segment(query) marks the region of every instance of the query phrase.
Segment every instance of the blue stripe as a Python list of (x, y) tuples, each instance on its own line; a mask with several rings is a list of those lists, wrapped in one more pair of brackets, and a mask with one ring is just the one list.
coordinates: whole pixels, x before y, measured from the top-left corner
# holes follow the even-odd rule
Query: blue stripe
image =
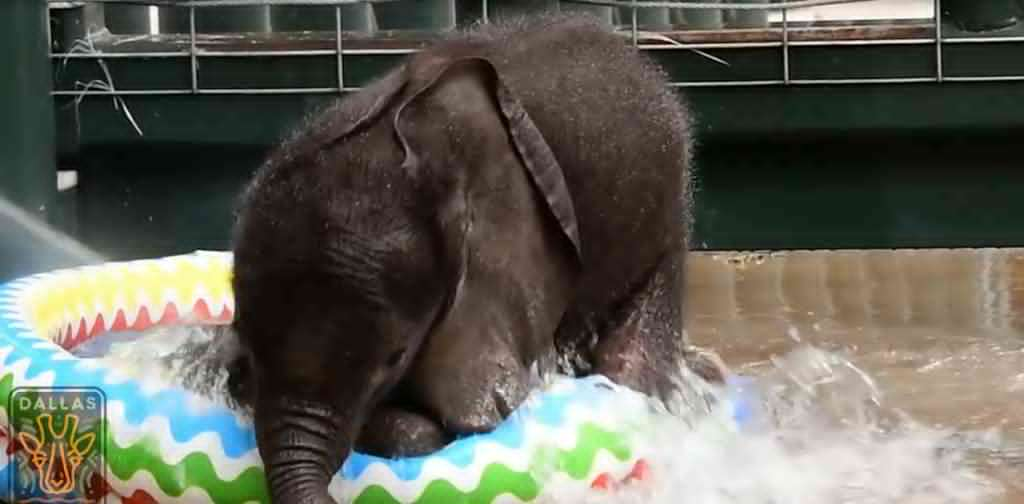
[(12, 478), (14, 477), (14, 464), (9, 463), (0, 468), (0, 489), (1, 495), (8, 497), (10, 494)]
[(354, 452), (346, 461), (341, 470), (343, 479), (354, 480), (360, 478), (370, 465), (377, 463), (387, 465), (400, 480), (407, 481), (418, 479), (426, 462), (431, 459), (442, 459), (459, 468), (466, 468), (473, 462), (478, 444), (485, 442), (500, 444), (514, 449), (523, 446), (524, 438), (524, 430), (527, 419), (552, 427), (562, 426), (565, 422), (564, 416), (570, 404), (592, 403), (603, 395), (597, 383), (604, 379), (599, 377), (589, 377), (574, 380), (574, 387), (568, 391), (560, 393), (551, 392), (540, 395), (535, 403), (527, 403), (520, 407), (494, 430), (488, 433), (469, 436), (459, 439), (439, 451), (428, 456), (399, 459), (389, 459)]

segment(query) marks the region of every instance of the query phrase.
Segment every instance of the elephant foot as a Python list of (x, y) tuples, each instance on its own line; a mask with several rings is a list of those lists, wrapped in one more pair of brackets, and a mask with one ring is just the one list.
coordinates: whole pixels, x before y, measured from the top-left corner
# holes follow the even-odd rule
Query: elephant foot
[(602, 333), (593, 353), (593, 372), (605, 375), (615, 382), (664, 401), (670, 400), (678, 390), (680, 377), (680, 365), (684, 364), (697, 375), (708, 382), (724, 382), (726, 370), (720, 360), (706, 352), (699, 352), (688, 348), (682, 330), (682, 264), (680, 252), (667, 254), (633, 293)]
[(394, 406), (382, 406), (375, 411), (365, 424), (355, 444), (356, 450), (366, 454), (384, 457), (399, 457), (422, 456), (439, 450), (452, 441), (452, 436), (443, 430), (438, 423), (421, 414)]

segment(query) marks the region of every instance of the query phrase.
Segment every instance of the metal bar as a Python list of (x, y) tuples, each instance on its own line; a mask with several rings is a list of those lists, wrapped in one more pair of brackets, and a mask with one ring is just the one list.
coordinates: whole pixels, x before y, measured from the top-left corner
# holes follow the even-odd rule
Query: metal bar
[(783, 42), (757, 42), (755, 43), (706, 43), (686, 44), (682, 43), (678, 44), (641, 44), (637, 46), (639, 49), (656, 50), (677, 50), (700, 49), (726, 49), (765, 48), (781, 47)]
[(190, 56), (190, 51), (181, 51), (177, 52), (134, 52), (112, 53), (101, 52), (99, 53), (51, 53), (50, 57), (54, 59), (108, 59), (131, 58), (161, 58), (184, 57)]
[[(175, 7), (179, 8), (194, 7), (202, 8), (208, 7), (271, 6), (323, 6), (352, 5), (364, 3), (384, 3), (401, 0), (200, 0), (192, 1), (170, 0), (81, 0), (75, 3), (119, 4), (124, 5), (141, 5), (165, 7)], [(67, 0), (46, 0), (48, 4), (68, 4)]]
[(336, 93), (342, 90), (336, 87), (323, 87), (319, 88), (256, 88), (248, 89), (244, 88), (236, 89), (227, 88), (225, 89), (200, 89), (197, 94), (216, 95), (223, 95), (227, 94), (238, 95), (255, 95), (278, 94), (326, 93)]
[[(198, 57), (251, 56), (325, 56), (339, 54), (339, 49), (310, 50), (259, 51), (199, 51)], [(340, 51), (342, 55), (394, 55), (411, 54), (419, 51), (419, 49), (342, 49)], [(336, 41), (336, 46), (341, 44)]]
[(1024, 42), (1024, 36), (1000, 36), (996, 37), (958, 37), (944, 38), (942, 42), (945, 44), (961, 44), (984, 43), (1003, 43)]
[(634, 47), (638, 46), (638, 17), (637, 8), (635, 5), (635, 0), (634, 0), (634, 4), (631, 9), (631, 19), (632, 41)]
[(482, 17), (485, 24), (489, 23), (489, 4), (488, 0), (482, 0)]
[[(757, 4), (724, 2), (716, 3), (680, 1), (647, 1), (641, 0), (636, 2), (637, 7), (659, 7), (705, 9), (724, 9), (769, 10), (801, 8), (850, 3), (862, 3), (868, 0), (796, 0), (784, 1), (768, 4)], [(572, 0), (573, 2), (599, 5), (628, 7), (633, 1), (615, 0)], [(247, 0), (194, 0), (198, 1), (249, 1)], [(269, 1), (283, 1), (281, 0), (265, 0)]]
[(942, 82), (944, 77), (943, 73), (943, 50), (941, 14), (941, 0), (934, 0), (934, 26), (936, 45), (935, 43), (936, 55), (936, 78), (937, 82)]
[(288, 50), (282, 51), (214, 51), (198, 50), (197, 57), (290, 57), (313, 56), (327, 56), (336, 54), (336, 50), (300, 50), (292, 51)]
[[(195, 91), (183, 89), (179, 90), (172, 89), (162, 90), (118, 90), (112, 91), (102, 90), (75, 91), (71, 90), (59, 90), (51, 91), (52, 96), (87, 96), (91, 95), (100, 96), (154, 96), (200, 94), (222, 94), (246, 95), (285, 94), (318, 93), (330, 93), (339, 92), (339, 88), (333, 87), (326, 88), (259, 88), (247, 89), (243, 88), (235, 89), (228, 88), (224, 89), (200, 89)], [(349, 91), (355, 90), (359, 88), (348, 88), (340, 91)]]
[(731, 87), (754, 86), (764, 86), (785, 84), (785, 81), (779, 80), (765, 80), (761, 81), (713, 81), (671, 82), (667, 85), (671, 88), (693, 87), (695, 88), (702, 87)]
[[(335, 55), (338, 51), (334, 49), (326, 50), (296, 50), (274, 51), (211, 51), (197, 50), (196, 58), (208, 57), (253, 57), (322, 56)], [(179, 52), (148, 52), (126, 53), (51, 53), (51, 59), (104, 59), (151, 58), (155, 57), (168, 58), (178, 57), (183, 58), (193, 56), (189, 50)], [(416, 53), (419, 49), (346, 49), (341, 52), (345, 55), (398, 55)]]
[(1009, 82), (1024, 81), (1024, 75), (1012, 75), (1010, 76), (966, 76), (956, 77), (948, 76), (944, 77), (944, 82)]
[(343, 59), (344, 48), (341, 45), (341, 5), (334, 8), (334, 19), (335, 27), (334, 31), (335, 55), (338, 67), (338, 92), (345, 88), (345, 65)]
[(935, 43), (937, 39), (931, 38), (919, 38), (915, 39), (870, 39), (829, 41), (823, 40), (801, 41), (790, 41), (789, 44), (792, 47), (835, 46), (862, 46), (885, 45), (926, 45)]
[(53, 43), (52, 24), (50, 21), (52, 18), (52, 9), (49, 2), (46, 7), (46, 19), (48, 20), (46, 24), (46, 39), (48, 48), (48, 52), (51, 56), (55, 53), (52, 52), (53, 48)]
[[(236, 57), (249, 56), (254, 57), (261, 56), (266, 57), (291, 56), (295, 57), (304, 56), (320, 56), (335, 55), (338, 51), (333, 50), (305, 50), (283, 51), (209, 51), (197, 50), (196, 58), (213, 57)], [(178, 57), (183, 58), (192, 56), (191, 52), (183, 51), (176, 53), (95, 53), (91, 54), (81, 53), (51, 53), (51, 59), (61, 59), (65, 58), (72, 59), (116, 59), (162, 57), (167, 58)], [(348, 55), (396, 55), (411, 54), (419, 51), (419, 49), (344, 49), (341, 54)]]
[[(174, 7), (215, 7), (271, 5), (275, 6), (296, 5), (344, 5), (362, 3), (378, 3), (398, 0), (193, 0), (189, 1), (167, 0), (87, 0), (92, 3), (129, 4), (167, 6)], [(686, 1), (636, 1), (638, 7), (655, 7), (705, 9), (721, 9), (768, 10), (801, 8), (863, 2), (867, 0), (792, 0), (768, 4), (690, 2)], [(633, 4), (633, 0), (571, 0), (576, 3), (608, 6), (629, 7)], [(46, 0), (50, 3), (65, 3), (67, 0)]]
[(196, 14), (195, 7), (189, 7), (190, 41), (191, 82), (193, 94), (198, 91), (198, 64), (197, 55), (196, 32)]
[(923, 77), (919, 78), (877, 78), (855, 79), (798, 79), (790, 80), (788, 84), (795, 85), (839, 85), (862, 84), (896, 84), (919, 83), (934, 83), (935, 79), (931, 77)]
[[(783, 80), (737, 81), (713, 81), (673, 82), (669, 83), (669, 87), (735, 87), (748, 85), (755, 86), (780, 85), (780, 84), (797, 85), (842, 85), (865, 84), (898, 84), (921, 83), (935, 83), (934, 79), (930, 77), (923, 77), (919, 78), (877, 78), (855, 79), (791, 79), (788, 83)], [(1024, 76), (1020, 76), (1020, 80), (1024, 80)]]
[(783, 61), (784, 81), (788, 84), (790, 81), (790, 64), (789, 41), (788, 9), (789, 8), (784, 8), (782, 11), (783, 57)]
[(156, 96), (163, 95), (182, 95), (193, 94), (193, 90), (173, 90), (175, 89), (161, 90), (118, 90), (114, 91), (98, 90), (79, 91), (65, 90), (55, 90), (51, 91), (51, 95), (56, 96), (78, 96), (82, 95), (117, 96), (143, 96), (152, 95)]
[(411, 54), (419, 51), (419, 49), (407, 48), (409, 49), (349, 49), (343, 50), (343, 54), (348, 55), (396, 55)]

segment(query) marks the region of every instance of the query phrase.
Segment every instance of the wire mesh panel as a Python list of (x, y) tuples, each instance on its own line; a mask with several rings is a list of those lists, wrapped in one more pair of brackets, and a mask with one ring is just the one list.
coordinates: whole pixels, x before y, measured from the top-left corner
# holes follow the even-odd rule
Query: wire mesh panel
[[(1006, 13), (987, 5), (981, 12), (955, 0), (920, 0), (896, 2), (907, 13), (892, 18), (893, 3), (877, 0), (706, 0), (699, 2), (616, 0), (401, 0), (379, 1), (313, 0), (200, 0), (185, 2), (130, 0), (86, 0), (72, 4), (50, 1), (52, 10), (82, 10), (87, 5), (104, 5), (106, 20), (91, 19), (84, 34), (71, 41), (66, 34), (54, 33), (55, 95), (103, 95), (342, 93), (360, 88), (409, 53), (420, 49), (443, 31), (542, 9), (591, 12), (612, 26), (628, 40), (657, 59), (670, 74), (672, 87), (852, 84), (1012, 80), (1024, 80), (1024, 61), (1019, 57), (1024, 31), (1017, 25), (1017, 0), (1006, 0)], [(985, 24), (978, 20), (992, 20), (998, 31), (978, 33), (966, 30)], [(145, 9), (149, 30), (141, 31), (141, 9)]]
[[(221, 234), (230, 224), (230, 195), (261, 161), (261, 153), (302, 123), (304, 116), (365, 85), (444, 32), (543, 8), (592, 13), (657, 61), (692, 106), (699, 147), (696, 248), (739, 248), (945, 246), (1010, 244), (1021, 235), (1006, 218), (1018, 207), (1006, 175), (1015, 167), (1013, 135), (1024, 129), (1024, 86), (1014, 82), (1024, 76), (1020, 0), (866, 0), (829, 1), (709, 0), (690, 2), (551, 0), (402, 0), (342, 3), (329, 0), (240, 2), (120, 2), (85, 0), (51, 3), (51, 50), (59, 151), (80, 173), (76, 207), (83, 236), (131, 255), (156, 255), (185, 248), (222, 247)], [(266, 6), (271, 28), (216, 31), (202, 20), (209, 9), (238, 9)], [(110, 7), (142, 7), (146, 15), (125, 24)], [(416, 4), (424, 9), (406, 14), (402, 8)]]

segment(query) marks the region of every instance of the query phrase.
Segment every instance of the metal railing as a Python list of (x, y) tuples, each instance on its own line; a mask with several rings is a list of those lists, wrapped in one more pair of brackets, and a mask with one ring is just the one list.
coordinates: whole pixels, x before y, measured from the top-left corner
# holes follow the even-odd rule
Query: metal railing
[[(58, 96), (114, 95), (255, 94), (333, 93), (354, 91), (360, 88), (346, 83), (346, 56), (407, 54), (420, 50), (415, 47), (357, 48), (346, 47), (343, 26), (343, 6), (355, 4), (391, 2), (396, 0), (196, 0), (181, 2), (165, 0), (85, 0), (77, 3), (123, 4), (174, 7), (188, 10), (188, 47), (180, 50), (119, 51), (97, 50), (90, 43), (67, 52), (51, 52), (51, 58), (63, 62), (78, 59), (107, 60), (126, 58), (189, 58), (191, 67), (189, 87), (161, 89), (116, 89), (112, 83), (72, 90), (56, 89), (51, 93)], [(789, 19), (792, 9), (851, 3), (862, 3), (869, 0), (795, 0), (771, 3), (730, 3), (608, 0), (572, 0), (572, 3), (628, 8), (632, 13), (628, 31), (618, 30), (639, 49), (655, 51), (695, 51), (714, 60), (704, 51), (722, 49), (780, 48), (781, 76), (769, 79), (739, 80), (671, 81), (673, 87), (881, 84), (935, 82), (1022, 81), (1024, 75), (950, 76), (943, 71), (944, 46), (951, 44), (972, 44), (1002, 42), (1024, 42), (1024, 36), (944, 38), (941, 20), (942, 0), (934, 0), (934, 15), (930, 23), (920, 23), (915, 26), (928, 35), (905, 38), (854, 38), (842, 40), (793, 39), (802, 30), (794, 27)], [(265, 50), (211, 50), (200, 47), (196, 18), (198, 9), (213, 7), (264, 6), (334, 6), (333, 48)], [(794, 48), (821, 46), (865, 46), (869, 45), (934, 45), (934, 74), (929, 76), (884, 78), (814, 79), (792, 78), (791, 55)], [(234, 88), (207, 88), (200, 86), (200, 62), (203, 58), (246, 57), (333, 56), (337, 64), (336, 85), (328, 87)], [(666, 8), (733, 10), (772, 10), (781, 12), (780, 26), (760, 29), (761, 34), (774, 35), (771, 40), (682, 42), (669, 37), (664, 32), (643, 30), (638, 22), (638, 9)], [(489, 22), (489, 1), (482, 0), (482, 22)], [(51, 6), (67, 1), (47, 0)]]

